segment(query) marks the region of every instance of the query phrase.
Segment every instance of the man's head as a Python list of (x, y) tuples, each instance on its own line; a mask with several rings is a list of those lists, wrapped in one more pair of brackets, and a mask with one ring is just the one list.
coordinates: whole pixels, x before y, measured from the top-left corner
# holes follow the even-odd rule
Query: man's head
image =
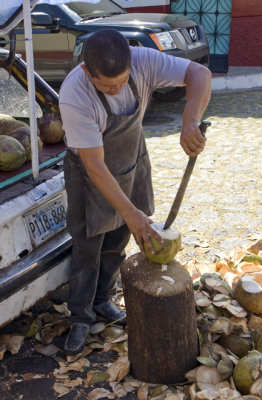
[(112, 94), (116, 94), (120, 92), (122, 88), (128, 81), (130, 70), (131, 56), (128, 44), (125, 38), (118, 32), (112, 29), (106, 29), (95, 33), (86, 40), (84, 48), (84, 62), (91, 80), (98, 90), (105, 93)]

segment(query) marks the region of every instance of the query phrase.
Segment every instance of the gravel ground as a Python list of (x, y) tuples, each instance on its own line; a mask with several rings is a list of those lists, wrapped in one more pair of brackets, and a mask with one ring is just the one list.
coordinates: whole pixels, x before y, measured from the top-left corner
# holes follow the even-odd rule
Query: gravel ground
[[(177, 258), (183, 262), (189, 261), (192, 257), (200, 261), (212, 261), (228, 252), (236, 245), (243, 245), (260, 237), (262, 229), (262, 203), (261, 199), (262, 189), (261, 171), (262, 167), (261, 155), (262, 135), (262, 90), (233, 93), (213, 94), (204, 118), (212, 122), (212, 126), (207, 130), (207, 143), (203, 152), (199, 155), (179, 212), (173, 225), (181, 232), (183, 246)], [(145, 128), (148, 148), (152, 163), (153, 182), (155, 197), (155, 213), (153, 217), (153, 221), (165, 221), (175, 196), (188, 160), (179, 144), (179, 135), (181, 128), (181, 115), (185, 101), (181, 100), (177, 105), (166, 103), (162, 104), (152, 101), (145, 120)], [(130, 255), (138, 251), (136, 244), (131, 239), (126, 253)]]

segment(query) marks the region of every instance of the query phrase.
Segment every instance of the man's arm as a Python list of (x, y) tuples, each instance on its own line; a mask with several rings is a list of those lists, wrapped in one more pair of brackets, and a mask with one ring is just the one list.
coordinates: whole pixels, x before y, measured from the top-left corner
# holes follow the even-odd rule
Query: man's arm
[(162, 239), (150, 225), (151, 220), (140, 210), (135, 207), (124, 193), (104, 162), (104, 151), (103, 147), (96, 147), (94, 148), (79, 148), (78, 150), (80, 158), (84, 165), (88, 175), (100, 192), (107, 200), (110, 204), (120, 212), (134, 237), (141, 251), (144, 252), (143, 242), (145, 242), (149, 249), (154, 252), (148, 237), (149, 234), (156, 238), (158, 241), (162, 242)]
[(183, 125), (180, 139), (180, 143), (186, 154), (190, 156), (196, 156), (204, 149), (205, 141), (199, 129), (199, 125), (204, 112), (209, 102), (211, 94), (211, 80), (212, 76), (209, 69), (195, 62), (191, 62), (188, 67), (185, 77), (186, 93), (186, 104), (183, 115)]

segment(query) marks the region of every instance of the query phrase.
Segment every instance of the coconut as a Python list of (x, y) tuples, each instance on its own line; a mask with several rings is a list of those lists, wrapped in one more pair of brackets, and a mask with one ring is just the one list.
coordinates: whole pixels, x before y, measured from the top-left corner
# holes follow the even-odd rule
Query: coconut
[[(31, 159), (31, 145), (30, 128), (28, 127), (20, 127), (11, 132), (10, 136), (16, 139), (22, 144), (25, 149), (26, 155), (26, 161), (30, 161)], [(38, 152), (40, 153), (42, 149), (42, 142), (39, 136), (37, 137), (38, 143)]]
[(5, 120), (13, 120), (16, 119), (11, 116), (6, 114), (0, 114), (0, 121)]
[(242, 276), (237, 282), (234, 293), (234, 296), (239, 303), (241, 305), (247, 310), (256, 314), (262, 314), (262, 272), (254, 272), (254, 273)]
[(236, 387), (238, 391), (242, 394), (246, 395), (250, 394), (251, 387), (256, 380), (260, 377), (262, 370), (262, 353), (258, 352), (259, 351), (254, 350), (247, 355), (240, 359), (234, 369), (233, 375), (233, 379)]
[(64, 132), (62, 128), (62, 122), (58, 114), (52, 113), (47, 113), (42, 116), (42, 117), (38, 119), (38, 127), (40, 131), (40, 137), (44, 144), (54, 144), (58, 143), (62, 141), (64, 137)]
[(231, 335), (226, 335), (224, 334), (219, 338), (218, 343), (225, 348), (228, 349), (237, 356), (241, 358), (248, 354), (249, 351), (251, 350), (252, 342), (251, 338), (243, 337), (233, 333), (229, 334)]
[(0, 138), (0, 170), (3, 171), (11, 171), (19, 167), (24, 163), (26, 159), (25, 150), (24, 148), (19, 141), (14, 138), (5, 135), (1, 135)]
[(250, 254), (245, 254), (243, 257), (243, 261), (256, 264), (262, 265), (262, 256), (261, 258), (258, 254), (252, 253), (248, 253)]
[(25, 122), (13, 119), (1, 119), (0, 117), (0, 135), (5, 135), (9, 136), (13, 130), (23, 127), (28, 127), (28, 123), (27, 125)]
[(150, 236), (149, 238), (155, 252), (153, 255), (146, 245), (144, 245), (146, 255), (149, 260), (155, 263), (163, 264), (167, 264), (171, 262), (180, 249), (181, 243), (181, 236), (179, 232), (175, 229), (170, 227), (169, 229), (165, 230), (163, 229), (164, 225), (164, 222), (154, 223), (150, 226), (163, 238), (164, 242), (163, 244), (159, 243), (154, 237)]

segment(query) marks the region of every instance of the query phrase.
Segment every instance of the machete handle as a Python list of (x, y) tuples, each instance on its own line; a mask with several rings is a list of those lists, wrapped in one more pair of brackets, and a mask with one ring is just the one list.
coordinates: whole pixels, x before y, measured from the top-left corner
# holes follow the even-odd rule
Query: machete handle
[(205, 134), (207, 130), (208, 127), (211, 126), (211, 122), (206, 120), (204, 120), (200, 123), (199, 128), (203, 136), (205, 136)]

